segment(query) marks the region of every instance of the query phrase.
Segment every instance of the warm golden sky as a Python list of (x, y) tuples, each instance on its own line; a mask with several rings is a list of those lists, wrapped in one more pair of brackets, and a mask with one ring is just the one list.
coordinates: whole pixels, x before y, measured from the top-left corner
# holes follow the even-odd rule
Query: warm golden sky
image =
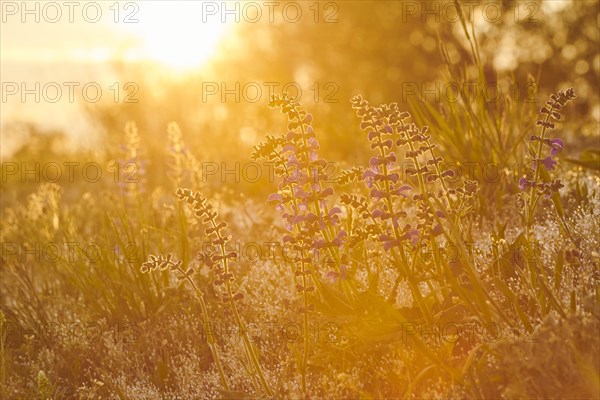
[[(118, 78), (109, 66), (112, 61), (138, 62), (151, 61), (163, 66), (170, 73), (178, 75), (200, 68), (210, 57), (218, 52), (218, 45), (226, 33), (232, 33), (236, 22), (231, 18), (228, 23), (222, 23), (219, 17), (211, 14), (212, 2), (190, 1), (77, 1), (71, 2), (55, 1), (2, 1), (0, 3), (1, 16), (0, 55), (2, 90), (2, 110), (1, 115), (3, 154), (10, 153), (11, 122), (32, 122), (41, 130), (62, 130), (79, 137), (85, 137), (92, 128), (80, 108), (81, 102), (69, 100), (67, 82), (75, 82), (81, 85), (75, 89), (76, 97), (80, 97), (79, 89), (86, 83), (97, 82), (106, 97), (112, 94), (110, 87)], [(59, 86), (63, 92), (57, 102), (36, 99), (33, 93), (22, 98), (22, 84), (28, 91), (40, 84), (39, 93), (47, 83)], [(54, 96), (54, 88), (49, 88), (49, 97)]]
[(154, 59), (177, 67), (195, 67), (210, 56), (219, 40), (232, 24), (221, 22), (218, 16), (210, 15), (213, 2), (191, 1), (87, 1), (65, 2), (42, 1), (20, 2), (2, 0), (2, 61), (26, 61), (30, 62), (59, 61), (90, 61)]

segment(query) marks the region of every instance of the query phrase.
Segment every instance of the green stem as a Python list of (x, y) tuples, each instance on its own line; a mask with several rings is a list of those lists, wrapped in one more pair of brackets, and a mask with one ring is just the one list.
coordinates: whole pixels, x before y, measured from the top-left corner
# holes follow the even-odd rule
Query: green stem
[[(306, 374), (310, 349), (309, 330), (309, 322), (308, 309), (309, 301), (307, 289), (306, 269), (304, 259), (305, 261), (305, 253), (302, 246), (300, 250), (301, 254), (301, 260), (299, 264), (299, 268), (302, 277), (303, 295), (304, 314), (303, 317), (303, 328), (304, 332), (303, 339), (303, 355), (301, 367), (301, 383), (303, 392), (306, 393)], [(280, 153), (276, 153), (276, 155), (279, 159), (280, 163), (283, 167), (285, 176), (290, 176), (289, 170), (286, 166), (285, 161)], [(294, 195), (293, 184), (289, 184), (288, 187), (291, 193), (295, 209), (298, 210), (298, 205), (297, 200)], [(317, 288), (317, 282), (311, 271), (309, 271), (313, 283)], [(301, 233), (300, 229), (296, 224), (296, 230), (299, 235)]]
[[(233, 298), (233, 291), (231, 285), (230, 280), (226, 278), (225, 283), (229, 305), (236, 321), (239, 330), (243, 340), (247, 356), (253, 368), (253, 374), (258, 374), (261, 386), (268, 396), (273, 395), (268, 385), (261, 369), (260, 363), (249, 338), (246, 327), (239, 314), (237, 307)], [(222, 258), (223, 269), (225, 274), (229, 274), (229, 269), (227, 255), (224, 244), (221, 240), (219, 246)], [(217, 235), (218, 239), (224, 239), (217, 229), (217, 225), (214, 219), (211, 219), (211, 223)]]
[(200, 305), (203, 319), (202, 322), (204, 326), (204, 330), (207, 336), (207, 341), (222, 384), (226, 391), (230, 391), (229, 385), (222, 367), (210, 323), (210, 319), (206, 305), (204, 301), (203, 294), (190, 277), (185, 275), (185, 270), (179, 266), (178, 271), (184, 275), (192, 287), (195, 293), (195, 295)]
[[(400, 251), (401, 262), (398, 262), (398, 257), (396, 256), (394, 251), (392, 251), (393, 256), (396, 261), (399, 268), (399, 273), (405, 276), (409, 285), (414, 300), (417, 304), (428, 324), (434, 321), (429, 310), (423, 301), (423, 297), (417, 282), (414, 281), (414, 277), (409, 273), (407, 266), (408, 266), (403, 247)], [(396, 240), (400, 241), (401, 236), (395, 220), (396, 218), (390, 192), (390, 187), (388, 179), (384, 180), (385, 194), (386, 194), (385, 198), (389, 212), (393, 216), (391, 217), (392, 227)], [(382, 146), (378, 146), (382, 161), (387, 156)], [(386, 163), (382, 163), (383, 175), (387, 177), (389, 172)], [(374, 128), (377, 129), (374, 116), (370, 118)], [(378, 137), (380, 144), (382, 138)], [(397, 285), (394, 289), (397, 290)]]

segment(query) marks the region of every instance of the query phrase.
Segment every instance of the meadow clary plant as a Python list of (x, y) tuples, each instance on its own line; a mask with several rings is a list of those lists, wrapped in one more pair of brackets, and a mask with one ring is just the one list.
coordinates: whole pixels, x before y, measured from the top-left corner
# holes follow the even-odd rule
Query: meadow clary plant
[[(262, 391), (270, 397), (272, 393), (263, 373), (256, 347), (252, 344), (247, 327), (239, 311), (237, 304), (244, 296), (237, 288), (234, 274), (229, 265), (237, 259), (238, 253), (226, 249), (227, 242), (232, 238), (223, 231), (228, 227), (227, 223), (217, 220), (218, 214), (211, 203), (201, 194), (188, 189), (178, 188), (176, 194), (179, 200), (188, 204), (202, 223), (209, 226), (205, 229), (205, 234), (211, 238), (210, 243), (214, 248), (204, 248), (197, 254), (201, 264), (209, 267), (214, 275), (213, 285), (222, 301), (229, 306), (229, 310), (233, 316), (242, 340), (247, 360), (246, 370), (251, 377), (253, 385), (258, 392)], [(149, 260), (142, 265), (141, 272), (147, 272), (157, 269), (163, 270), (170, 269), (178, 274), (178, 280), (185, 280), (191, 285), (201, 305), (205, 328), (210, 332), (210, 321), (203, 297), (203, 293), (194, 282), (192, 278), (198, 271), (192, 267), (186, 268), (181, 261), (174, 261), (170, 255), (165, 258), (161, 256), (150, 256)], [(218, 357), (216, 346), (213, 341), (210, 346), (224, 390), (229, 391), (229, 386)]]
[(566, 92), (560, 91), (550, 97), (545, 106), (540, 109), (540, 114), (545, 116), (537, 121), (537, 125), (541, 127), (540, 135), (531, 135), (530, 140), (531, 144), (528, 157), (531, 159), (532, 165), (527, 177), (520, 178), (519, 187), (524, 193), (525, 206), (524, 210), (527, 238), (531, 237), (531, 229), (533, 225), (536, 206), (542, 196), (549, 197), (558, 192), (563, 186), (560, 180), (550, 180), (547, 172), (555, 169), (557, 161), (552, 157), (563, 151), (564, 143), (560, 138), (547, 138), (545, 133), (556, 128), (553, 121), (560, 121), (562, 117), (560, 111), (576, 97), (574, 89), (569, 87)]
[[(340, 178), (346, 183), (353, 180), (362, 180), (369, 190), (369, 199), (361, 199), (352, 195), (344, 196), (341, 201), (356, 208), (371, 223), (367, 223), (367, 230), (373, 232), (385, 251), (391, 256), (398, 275), (388, 300), (395, 299), (400, 282), (406, 281), (412, 295), (414, 304), (419, 307), (425, 320), (430, 324), (433, 320), (432, 307), (439, 307), (443, 300), (451, 295), (450, 286), (466, 300), (469, 296), (461, 288), (461, 282), (453, 275), (462, 274), (479, 292), (479, 307), (487, 308), (487, 301), (465, 246), (469, 239), (469, 224), (467, 219), (474, 206), (474, 195), (478, 188), (477, 182), (456, 177), (454, 171), (448, 168), (443, 159), (437, 152), (427, 126), (421, 128), (410, 122), (410, 113), (400, 111), (396, 103), (372, 106), (359, 95), (350, 100), (357, 115), (361, 120), (361, 127), (366, 133), (371, 149), (375, 154), (371, 159), (367, 168), (355, 168)], [(434, 254), (440, 251), (438, 236), (442, 237), (458, 251), (458, 259), (454, 266), (446, 265), (437, 256), (427, 260), (419, 255), (424, 248)], [(407, 216), (408, 209), (416, 209), (415, 215)], [(426, 284), (427, 290), (422, 289), (422, 284)]]
[(296, 281), (296, 290), (301, 296), (301, 305), (298, 310), (303, 319), (303, 355), (300, 364), (302, 389), (306, 392), (306, 378), (310, 349), (309, 314), (314, 311), (313, 295), (320, 287), (319, 275), (324, 271), (318, 271), (316, 267), (328, 259), (327, 265), (335, 265), (334, 270), (328, 272), (338, 274), (344, 270), (344, 261), (340, 254), (347, 235), (345, 230), (339, 228), (341, 208), (337, 207), (330, 208), (327, 201), (334, 193), (332, 187), (327, 185), (326, 161), (318, 157), (319, 144), (312, 126), (313, 116), (300, 108), (299, 102), (284, 95), (272, 97), (268, 106), (279, 109), (288, 117), (288, 134), (279, 136), (268, 135), (265, 143), (255, 146), (251, 158), (255, 160), (264, 159), (275, 164), (275, 174), (281, 177), (277, 192), (270, 195), (269, 199), (281, 213), (287, 233), (282, 238), (283, 243), (292, 250), (293, 273)]

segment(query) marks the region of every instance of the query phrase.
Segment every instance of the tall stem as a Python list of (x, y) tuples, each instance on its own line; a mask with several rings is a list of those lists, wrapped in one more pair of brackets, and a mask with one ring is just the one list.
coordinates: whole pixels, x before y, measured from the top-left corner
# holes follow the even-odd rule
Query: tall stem
[[(229, 303), (243, 340), (247, 356), (253, 367), (254, 371), (258, 376), (262, 387), (268, 396), (272, 396), (272, 393), (263, 374), (260, 363), (249, 338), (246, 327), (239, 314), (233, 295), (233, 291), (231, 285), (230, 280), (226, 278), (225, 283)], [(227, 255), (223, 241), (219, 245), (222, 258), (223, 269), (225, 274), (229, 274), (229, 269)], [(218, 239), (224, 239), (217, 228), (217, 225), (213, 217), (210, 221), (217, 235)]]

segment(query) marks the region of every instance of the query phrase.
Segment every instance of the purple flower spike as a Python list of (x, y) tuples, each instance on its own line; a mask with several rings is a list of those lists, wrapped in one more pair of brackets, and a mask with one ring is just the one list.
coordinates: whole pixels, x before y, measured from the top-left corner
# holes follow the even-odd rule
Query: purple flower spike
[(551, 140), (551, 155), (555, 155), (562, 151), (564, 147), (564, 142), (560, 139), (555, 139)]

